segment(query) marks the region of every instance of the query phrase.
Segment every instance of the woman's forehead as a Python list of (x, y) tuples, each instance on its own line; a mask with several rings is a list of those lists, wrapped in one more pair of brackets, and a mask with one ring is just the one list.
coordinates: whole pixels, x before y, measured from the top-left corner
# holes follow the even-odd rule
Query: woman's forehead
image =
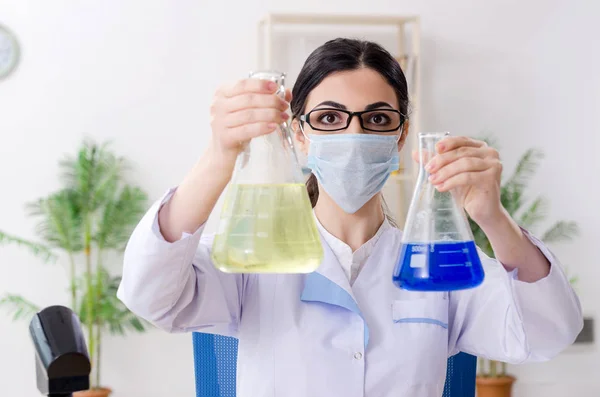
[(362, 110), (368, 105), (378, 102), (385, 102), (391, 104), (394, 108), (398, 108), (398, 100), (395, 92), (391, 85), (386, 81), (384, 77), (374, 70), (366, 68), (360, 69), (333, 73), (328, 76), (318, 85), (312, 90), (308, 96), (305, 108), (309, 110), (315, 107), (325, 101), (332, 101), (344, 105), (350, 110), (355, 111)]

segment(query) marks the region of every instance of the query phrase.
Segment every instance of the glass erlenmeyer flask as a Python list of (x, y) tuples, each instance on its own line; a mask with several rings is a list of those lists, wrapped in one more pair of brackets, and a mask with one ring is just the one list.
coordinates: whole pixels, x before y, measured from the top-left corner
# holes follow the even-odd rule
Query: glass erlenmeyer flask
[[(217, 268), (224, 272), (237, 273), (309, 273), (317, 269), (322, 260), (323, 250), (307, 191), (304, 182), (304, 177), (296, 155), (290, 128), (285, 122), (274, 132), (251, 140), (237, 158), (236, 166), (226, 196), (212, 250), (212, 258)], [(275, 82), (280, 86), (277, 95), (285, 96), (284, 74), (276, 72), (256, 72), (250, 74), (250, 78), (267, 79)]]
[(451, 192), (439, 192), (429, 181), (429, 174), (424, 168), (427, 163), (436, 153), (436, 143), (450, 134), (445, 133), (418, 133), (420, 167), (416, 185), (404, 229), (400, 256), (393, 275), (394, 284), (402, 289), (418, 291), (447, 291), (471, 288), (480, 285), (484, 278), (484, 273), (466, 214), (456, 201)]

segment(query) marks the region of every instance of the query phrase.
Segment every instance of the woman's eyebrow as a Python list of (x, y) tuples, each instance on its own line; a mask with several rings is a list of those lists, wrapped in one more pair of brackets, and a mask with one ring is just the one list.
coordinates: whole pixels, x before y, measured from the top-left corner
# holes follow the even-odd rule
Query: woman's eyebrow
[[(347, 107), (344, 105), (334, 101), (324, 101), (315, 106), (315, 108), (321, 107), (322, 106), (326, 106), (334, 108), (343, 110), (347, 110)], [(384, 107), (393, 109), (393, 106), (386, 102), (380, 101), (367, 105), (364, 110), (367, 111)]]
[(343, 110), (347, 110), (347, 108), (345, 105), (332, 101), (324, 101), (314, 107), (316, 108), (322, 106), (327, 106)]
[(393, 106), (385, 102), (380, 101), (372, 104), (367, 105), (365, 108), (366, 111), (376, 109), (385, 107), (393, 109)]

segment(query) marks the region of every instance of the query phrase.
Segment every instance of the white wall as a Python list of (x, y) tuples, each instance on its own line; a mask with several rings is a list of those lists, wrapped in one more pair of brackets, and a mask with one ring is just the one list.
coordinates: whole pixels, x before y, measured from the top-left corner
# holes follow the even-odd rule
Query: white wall
[[(600, 102), (600, 56), (592, 40), (600, 36), (600, 3), (593, 1), (440, 0), (421, 1), (395, 0), (331, 0), (322, 5), (320, 0), (290, 1), (136, 1), (0, 0), (0, 21), (16, 31), (24, 54), (18, 71), (0, 85), (0, 181), (2, 188), (0, 229), (33, 238), (33, 224), (26, 216), (22, 205), (58, 187), (56, 162), (64, 152), (72, 152), (84, 136), (114, 140), (116, 150), (130, 158), (137, 167), (136, 179), (154, 198), (179, 181), (204, 148), (209, 135), (208, 110), (213, 90), (222, 82), (243, 76), (254, 67), (254, 38), (256, 22), (264, 13), (277, 11), (418, 14), (422, 16), (423, 44), (423, 129), (474, 135), (489, 131), (499, 137), (505, 164), (509, 170), (520, 153), (534, 144), (546, 151), (547, 159), (530, 188), (531, 195), (542, 193), (551, 198), (553, 220), (561, 218), (577, 220), (583, 232), (578, 242), (552, 247), (573, 272), (580, 276), (579, 292), (587, 314), (599, 317), (600, 301), (596, 286), (600, 271), (593, 261), (600, 213), (597, 209), (600, 123), (596, 113)], [(191, 396), (194, 388), (190, 335), (171, 335), (155, 332), (128, 338), (109, 338), (105, 341), (104, 382), (114, 388), (116, 397), (137, 396)], [(510, 369), (520, 377), (515, 396), (599, 396), (600, 378), (591, 374), (600, 362), (598, 348), (569, 350), (551, 362)], [(0, 292), (22, 293), (40, 305), (67, 303), (65, 275), (60, 265), (42, 265), (18, 248), (0, 249)], [(14, 323), (0, 314), (0, 389), (3, 395), (35, 396), (33, 354), (25, 323)]]

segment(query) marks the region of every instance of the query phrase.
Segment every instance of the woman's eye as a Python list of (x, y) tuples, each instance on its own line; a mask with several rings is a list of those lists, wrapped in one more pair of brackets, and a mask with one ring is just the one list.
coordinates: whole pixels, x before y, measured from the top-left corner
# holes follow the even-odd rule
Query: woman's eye
[(388, 124), (390, 122), (390, 118), (387, 115), (383, 114), (375, 114), (370, 117), (369, 123), (380, 125)]
[(318, 120), (320, 122), (326, 124), (334, 124), (338, 122), (339, 122), (339, 117), (337, 114), (333, 113), (327, 113), (322, 115), (321, 115)]

